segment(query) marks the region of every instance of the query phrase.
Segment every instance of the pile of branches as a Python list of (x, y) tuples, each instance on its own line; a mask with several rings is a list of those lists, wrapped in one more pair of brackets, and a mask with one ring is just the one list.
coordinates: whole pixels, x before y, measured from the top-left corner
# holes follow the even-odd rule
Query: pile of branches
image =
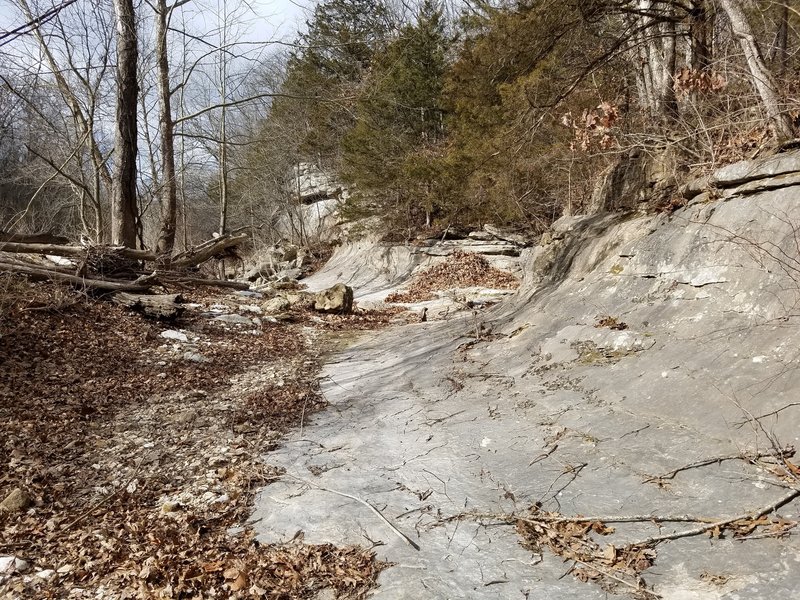
[(237, 289), (249, 289), (247, 284), (230, 281), (204, 279), (190, 275), (189, 270), (213, 258), (225, 258), (235, 253), (235, 249), (249, 238), (247, 234), (238, 232), (214, 238), (174, 256), (159, 255), (154, 252), (120, 246), (98, 245), (93, 246), (71, 245), (63, 238), (46, 234), (23, 235), (0, 232), (0, 272), (21, 274), (35, 281), (53, 281), (72, 285), (91, 292), (103, 294), (112, 293), (116, 302), (158, 317), (172, 317), (178, 313), (179, 295), (153, 296), (153, 287), (171, 284), (212, 285)]

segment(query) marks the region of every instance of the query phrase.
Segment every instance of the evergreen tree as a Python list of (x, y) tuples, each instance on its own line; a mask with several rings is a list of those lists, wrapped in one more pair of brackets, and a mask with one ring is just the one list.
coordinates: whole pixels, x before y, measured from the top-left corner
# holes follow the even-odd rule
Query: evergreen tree
[(415, 23), (403, 27), (394, 41), (375, 58), (372, 70), (356, 106), (357, 123), (344, 139), (344, 177), (357, 187), (356, 202), (371, 202), (384, 214), (393, 212), (395, 217), (402, 217), (406, 226), (419, 225), (422, 218), (429, 224), (437, 209), (435, 183), (437, 178), (434, 158), (437, 146), (443, 138), (443, 121), (442, 94), (448, 44), (441, 9), (435, 0), (424, 0)]
[(276, 101), (271, 112), (272, 120), (296, 123), (300, 114), (305, 128), (298, 132), (300, 153), (309, 161), (334, 169), (339, 167), (340, 145), (343, 136), (353, 125), (352, 110), (356, 93), (377, 51), (390, 31), (390, 19), (382, 0), (328, 0), (317, 5), (313, 17), (307, 24), (307, 31), (298, 37), (298, 50), (290, 55), (287, 66), (287, 75), (281, 91), (289, 97)]

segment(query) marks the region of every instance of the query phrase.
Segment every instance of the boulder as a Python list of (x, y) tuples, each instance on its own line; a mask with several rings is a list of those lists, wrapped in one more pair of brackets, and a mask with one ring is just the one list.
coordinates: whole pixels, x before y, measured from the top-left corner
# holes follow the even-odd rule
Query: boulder
[(316, 294), (315, 298), (314, 309), (320, 312), (331, 313), (351, 313), (353, 304), (353, 289), (342, 283), (337, 284)]
[[(484, 224), (484, 232), (495, 238), (516, 244), (520, 246), (527, 246), (531, 245), (531, 240), (525, 235), (521, 233), (512, 231), (508, 229), (504, 229), (490, 224)], [(471, 233), (469, 237), (473, 237)], [(475, 238), (479, 240), (483, 238)]]

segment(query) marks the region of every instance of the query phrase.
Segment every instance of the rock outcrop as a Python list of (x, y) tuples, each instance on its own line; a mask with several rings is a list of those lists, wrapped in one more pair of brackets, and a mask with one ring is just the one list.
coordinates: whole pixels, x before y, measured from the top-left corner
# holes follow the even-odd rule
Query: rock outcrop
[[(304, 429), (304, 441), (272, 451), (267, 460), (289, 473), (258, 500), (256, 514), (261, 541), (278, 543), (302, 529), (307, 543), (356, 544), (365, 537), (382, 540), (378, 556), (395, 564), (380, 575), (380, 599), (445, 598), (462, 589), (473, 599), (498, 599), (526, 595), (568, 600), (608, 598), (601, 572), (582, 568), (583, 580), (565, 575), (564, 556), (552, 556), (545, 536), (534, 554), (522, 547), (513, 523), (531, 506), (538, 515), (643, 516), (641, 523), (616, 523), (601, 539), (612, 555), (629, 543), (698, 527), (679, 518), (728, 520), (764, 513), (759, 529), (742, 536), (735, 529), (652, 544), (654, 565), (640, 575), (653, 592), (666, 599), (744, 598), (759, 600), (794, 597), (800, 585), (798, 537), (780, 528), (794, 526), (800, 506), (791, 496), (798, 479), (773, 461), (745, 458), (797, 443), (799, 370), (797, 305), (800, 300), (800, 187), (786, 157), (733, 166), (713, 175), (726, 191), (757, 183), (764, 191), (726, 196), (655, 215), (602, 214), (561, 219), (539, 246), (522, 251), (524, 282), (517, 294), (490, 311), (444, 322), (427, 322), (387, 331), (343, 352), (324, 371), (324, 396), (335, 409), (317, 413)], [(404, 248), (402, 268), (392, 261), (401, 250), (365, 248), (366, 259), (351, 247), (332, 268), (350, 274), (353, 286), (376, 284), (360, 274), (386, 266), (381, 285), (404, 273), (420, 256)], [(351, 497), (378, 505), (396, 528), (415, 540), (415, 550)], [(319, 473), (311, 487), (302, 480), (307, 472)], [(613, 573), (613, 557), (599, 569)], [(329, 493), (346, 489), (348, 498)]]

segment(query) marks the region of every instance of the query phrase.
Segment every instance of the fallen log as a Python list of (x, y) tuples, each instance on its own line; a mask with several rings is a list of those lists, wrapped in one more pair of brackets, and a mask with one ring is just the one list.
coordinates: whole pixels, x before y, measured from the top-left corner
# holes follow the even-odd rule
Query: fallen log
[(15, 266), (26, 267), (50, 271), (50, 270), (61, 273), (75, 275), (75, 268), (73, 267), (62, 266), (54, 263), (45, 264), (14, 258), (10, 256), (4, 256), (0, 255), (0, 263), (10, 264)]
[(82, 246), (33, 243), (13, 242), (0, 242), (0, 250), (11, 253), (23, 253), (60, 256), (81, 257), (85, 256), (86, 252), (86, 248)]
[[(75, 257), (85, 257), (87, 253), (87, 247), (76, 245), (66, 245), (24, 242), (0, 241), (0, 251), (12, 253), (23, 253)], [(154, 261), (157, 255), (151, 251), (134, 249), (121, 246), (95, 246), (96, 249), (112, 254), (116, 254), (122, 257), (137, 260)]]
[(106, 279), (89, 279), (78, 276), (66, 274), (58, 271), (28, 266), (15, 262), (15, 263), (0, 261), (0, 271), (24, 274), (32, 280), (44, 281), (48, 280), (66, 282), (85, 289), (107, 291), (146, 292), (152, 284), (138, 284), (125, 281)]
[(232, 248), (241, 244), (248, 239), (249, 236), (245, 234), (224, 236), (206, 242), (197, 247), (177, 255), (169, 261), (169, 265), (174, 268), (184, 268), (198, 265)]
[(144, 314), (151, 317), (162, 319), (170, 319), (175, 318), (183, 312), (183, 306), (181, 306), (183, 299), (180, 294), (146, 295), (140, 295), (123, 292), (113, 294), (112, 299), (114, 303)]
[(212, 279), (207, 279), (191, 277), (171, 277), (166, 276), (161, 278), (161, 281), (165, 283), (183, 283), (203, 286), (229, 288), (237, 290), (249, 290), (251, 285), (244, 283), (235, 281)]
[(19, 234), (2, 231), (0, 231), (0, 242), (30, 243), (49, 244), (55, 244), (64, 245), (69, 244), (69, 239), (65, 237), (56, 235), (49, 232), (41, 232), (33, 234)]
[(49, 243), (37, 243), (0, 240), (0, 251), (12, 253), (23, 253), (49, 255), (81, 258), (86, 257), (90, 249), (95, 254), (100, 255), (117, 256), (122, 258), (152, 262), (157, 260), (174, 268), (186, 268), (198, 265), (216, 256), (221, 255), (247, 240), (249, 236), (245, 234), (228, 234), (205, 242), (171, 258), (160, 256), (150, 250), (141, 250), (119, 246), (95, 246), (88, 248), (77, 245), (65, 245)]

